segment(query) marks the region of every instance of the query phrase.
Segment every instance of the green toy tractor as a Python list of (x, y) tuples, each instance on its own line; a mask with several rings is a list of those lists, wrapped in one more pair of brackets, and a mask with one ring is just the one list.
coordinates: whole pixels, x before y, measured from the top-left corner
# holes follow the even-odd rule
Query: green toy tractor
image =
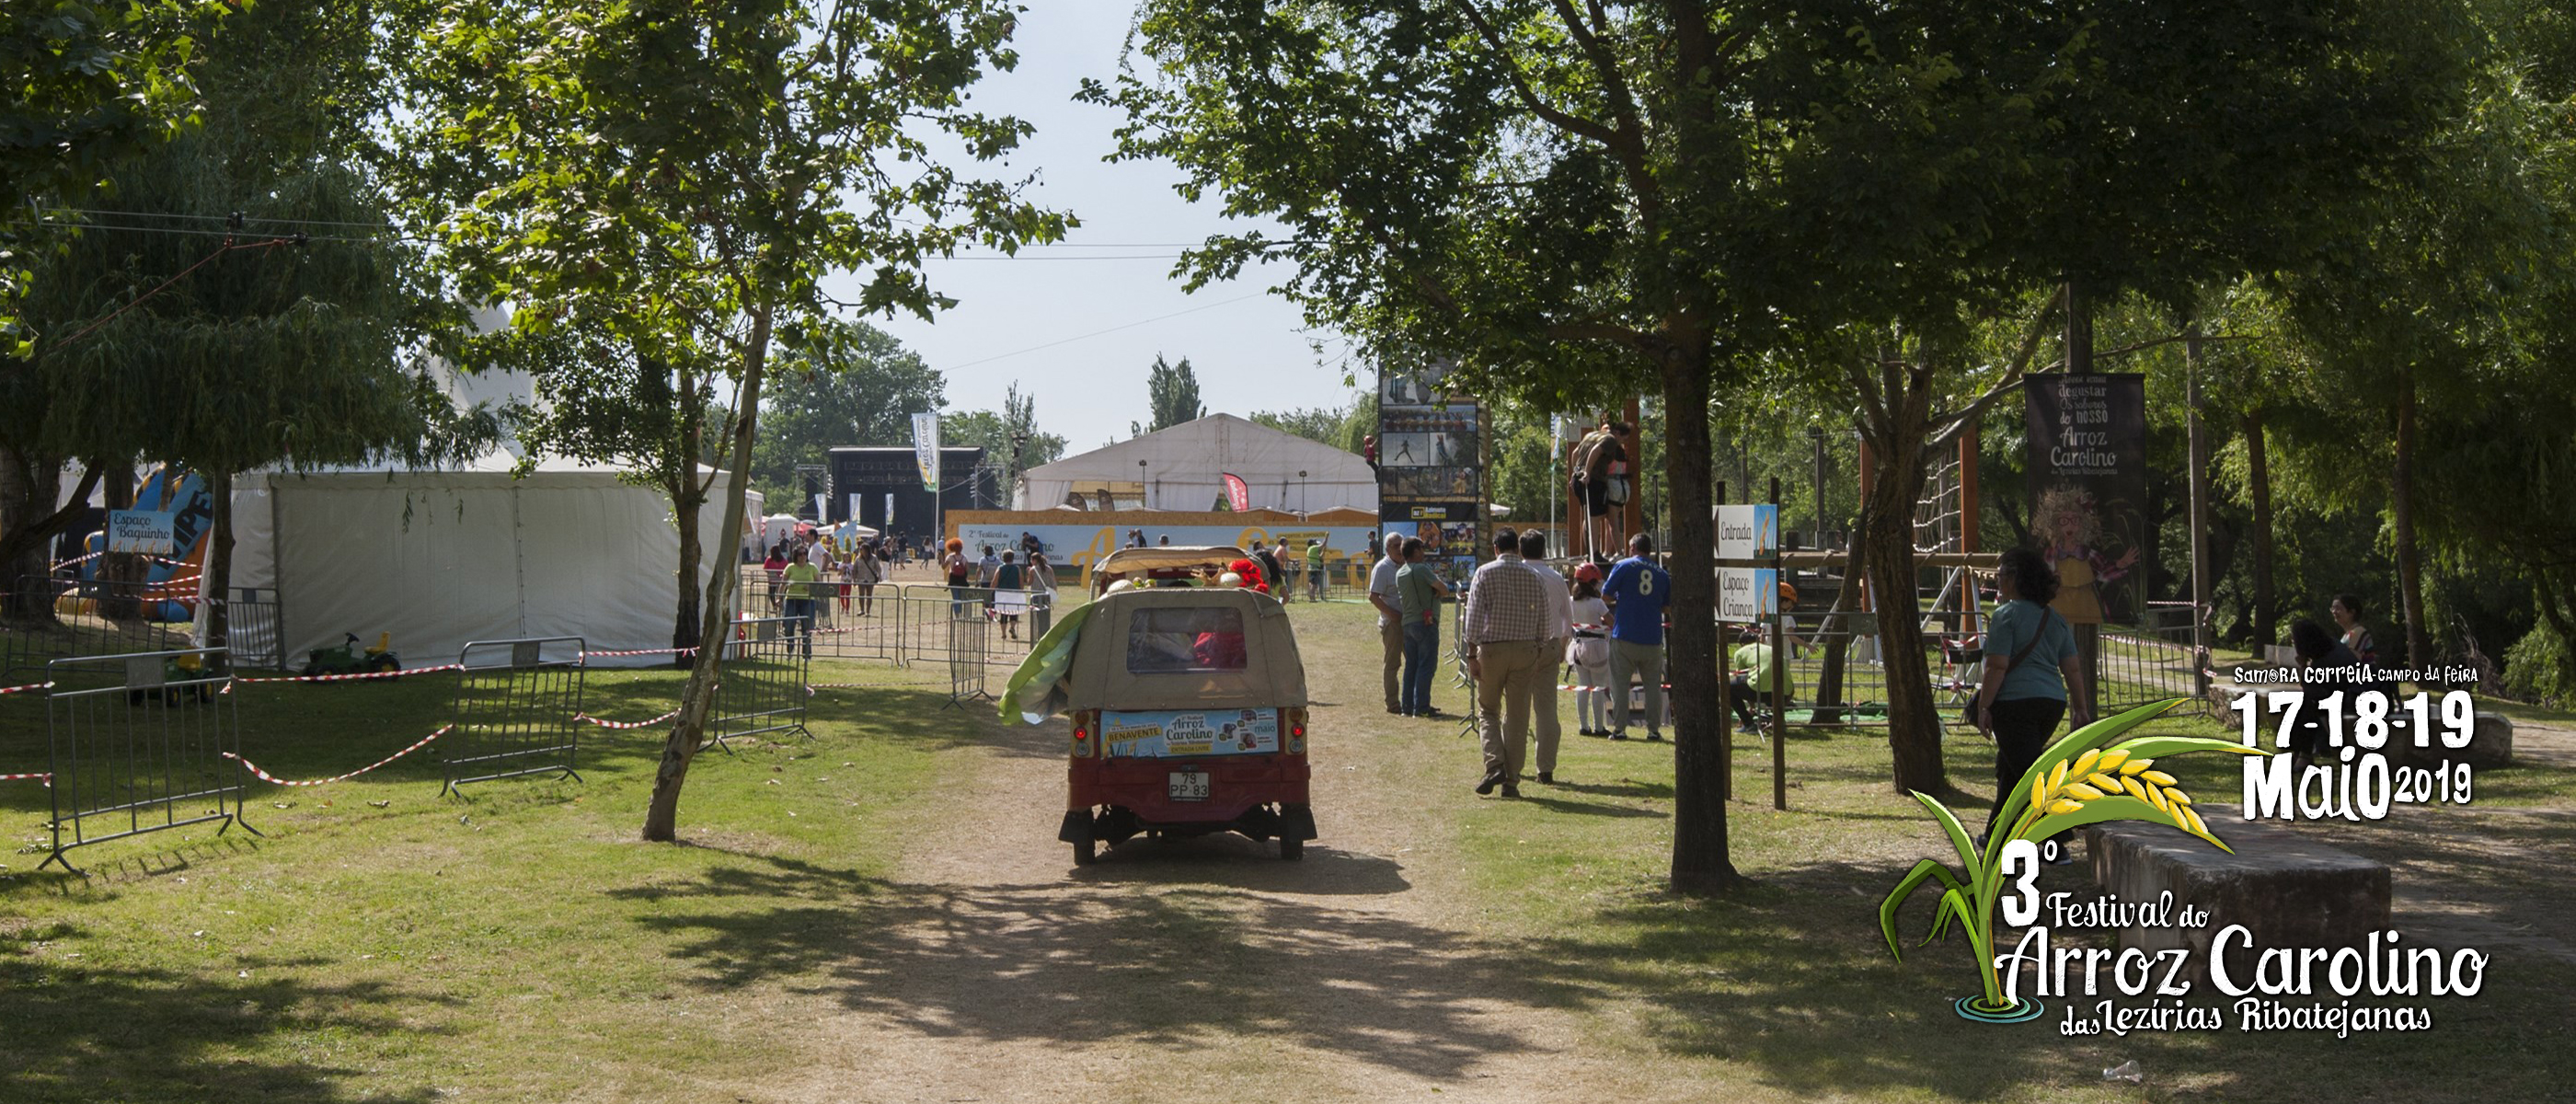
[(390, 649), (390, 632), (381, 633), (374, 646), (361, 650), (359, 638), (353, 633), (346, 634), (343, 645), (308, 651), (308, 661), (301, 673), (306, 676), (400, 671), (401, 661)]

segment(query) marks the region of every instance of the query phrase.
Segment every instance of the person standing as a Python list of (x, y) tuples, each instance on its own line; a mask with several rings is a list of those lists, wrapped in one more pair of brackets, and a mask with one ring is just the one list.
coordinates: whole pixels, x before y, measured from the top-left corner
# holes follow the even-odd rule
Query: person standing
[[(1997, 791), (1986, 829), (1990, 835), (2001, 817), (2003, 803), (2047, 747), (2061, 719), (2071, 714), (2076, 728), (2091, 722), (2091, 697), (2073, 628), (2049, 606), (2061, 587), (2058, 573), (2037, 550), (2018, 546), (2001, 554), (1997, 577), (1998, 589), (2006, 600), (1989, 619), (1984, 639), (1984, 670), (1977, 698), (1977, 729), (1995, 743)], [(2072, 833), (2060, 833), (2054, 855), (2043, 854), (2052, 862), (2072, 861), (2064, 845)]]
[(1309, 540), (1304, 553), (1305, 566), (1310, 600), (1316, 602), (1324, 601), (1325, 573), (1325, 554), (1323, 542), (1319, 540)]
[(1018, 639), (1019, 610), (1026, 599), (1017, 592), (1023, 589), (1024, 569), (1015, 560), (1015, 551), (1004, 551), (991, 579), (994, 606), (1005, 639)]
[(1445, 716), (1430, 705), (1430, 690), (1439, 662), (1439, 620), (1441, 600), (1451, 592), (1436, 568), (1427, 558), (1422, 540), (1417, 537), (1404, 540), (1402, 553), (1405, 562), (1396, 575), (1404, 637), (1403, 714), (1436, 719)]
[(1402, 566), (1403, 536), (1391, 533), (1384, 540), (1383, 556), (1372, 566), (1368, 586), (1368, 599), (1378, 611), (1378, 624), (1382, 648), (1382, 674), (1385, 706), (1387, 713), (1401, 715), (1406, 711), (1400, 674), (1405, 651), (1404, 617), (1397, 588), (1397, 575)]
[(883, 579), (886, 572), (885, 563), (879, 558), (875, 545), (862, 541), (857, 555), (852, 559), (849, 570), (849, 581), (856, 592), (858, 616), (865, 617), (871, 614), (874, 587)]
[(1032, 594), (1030, 606), (1031, 635), (1033, 639), (1044, 637), (1051, 627), (1052, 603), (1059, 585), (1052, 566), (1043, 552), (1032, 554), (1028, 572)]
[(1526, 753), (1533, 685), (1544, 665), (1552, 672), (1553, 662), (1542, 657), (1542, 645), (1552, 635), (1547, 589), (1523, 563), (1515, 530), (1498, 528), (1492, 544), (1497, 557), (1476, 569), (1464, 600), (1463, 641), (1468, 647), (1469, 674), (1476, 684), (1484, 773), (1475, 790), (1487, 795), (1500, 785), (1504, 797), (1519, 797), (1518, 782)]
[(783, 603), (783, 615), (789, 620), (791, 633), (800, 638), (804, 656), (811, 657), (815, 610), (815, 598), (821, 576), (820, 570), (810, 561), (806, 549), (798, 548), (782, 572), (786, 596)]
[(1652, 562), (1653, 543), (1649, 534), (1638, 533), (1629, 540), (1630, 556), (1611, 567), (1603, 592), (1611, 613), (1610, 652), (1611, 740), (1626, 740), (1630, 697), (1627, 687), (1632, 674), (1643, 677), (1646, 740), (1661, 741), (1659, 725), (1663, 715), (1663, 630), (1670, 589), (1670, 576)]
[(1533, 737), (1538, 782), (1551, 785), (1561, 738), (1561, 722), (1558, 712), (1558, 670), (1573, 635), (1573, 611), (1566, 578), (1547, 563), (1546, 533), (1533, 529), (1519, 534), (1519, 552), (1522, 564), (1539, 579), (1547, 605), (1537, 673), (1532, 686)]
[(952, 597), (950, 612), (952, 619), (963, 616), (969, 600), (969, 584), (972, 568), (971, 562), (965, 557), (963, 541), (958, 538), (948, 538), (941, 562)]
[(1608, 712), (1610, 678), (1609, 611), (1601, 596), (1603, 573), (1598, 565), (1587, 562), (1577, 565), (1570, 600), (1573, 638), (1567, 648), (1567, 662), (1575, 667), (1575, 702), (1580, 735), (1606, 737), (1610, 732)]

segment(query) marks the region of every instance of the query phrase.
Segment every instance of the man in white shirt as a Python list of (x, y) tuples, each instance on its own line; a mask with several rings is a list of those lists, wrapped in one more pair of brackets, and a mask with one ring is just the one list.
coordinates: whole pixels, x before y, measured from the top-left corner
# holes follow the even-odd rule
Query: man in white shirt
[(1540, 641), (1542, 666), (1532, 686), (1533, 739), (1538, 783), (1552, 785), (1561, 732), (1557, 701), (1558, 685), (1556, 678), (1573, 635), (1573, 618), (1571, 597), (1565, 577), (1545, 562), (1547, 554), (1545, 532), (1530, 529), (1519, 534), (1519, 552), (1522, 564), (1540, 577), (1549, 601), (1545, 619), (1550, 635)]
[(1402, 536), (1391, 532), (1384, 537), (1384, 554), (1371, 569), (1368, 587), (1368, 600), (1379, 610), (1379, 626), (1383, 651), (1383, 677), (1386, 709), (1389, 714), (1402, 714), (1399, 679), (1403, 647), (1402, 619), (1396, 580), (1400, 568)]

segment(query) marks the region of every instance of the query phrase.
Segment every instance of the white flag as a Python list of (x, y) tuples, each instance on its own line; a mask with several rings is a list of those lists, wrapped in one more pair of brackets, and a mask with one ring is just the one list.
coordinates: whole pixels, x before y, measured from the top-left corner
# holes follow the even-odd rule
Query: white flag
[(938, 412), (912, 414), (917, 466), (926, 489), (934, 493), (939, 490), (940, 427)]

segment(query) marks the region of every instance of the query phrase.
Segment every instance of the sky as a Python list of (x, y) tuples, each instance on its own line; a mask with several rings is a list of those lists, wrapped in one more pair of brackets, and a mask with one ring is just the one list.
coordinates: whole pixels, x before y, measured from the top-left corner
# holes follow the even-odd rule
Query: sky
[(1024, 249), (1018, 259), (984, 251), (926, 265), (932, 288), (960, 302), (928, 324), (909, 315), (871, 319), (946, 376), (950, 411), (997, 409), (1013, 381), (1035, 397), (1038, 429), (1067, 438), (1069, 455), (1129, 436), (1130, 423), (1147, 420), (1147, 372), (1156, 355), (1191, 359), (1208, 411), (1248, 415), (1255, 411), (1343, 405), (1352, 395), (1341, 384), (1342, 367), (1325, 367), (1312, 347), (1316, 337), (1327, 338), (1324, 360), (1338, 363), (1340, 344), (1308, 329), (1293, 304), (1264, 290), (1286, 277), (1290, 265), (1249, 266), (1241, 277), (1189, 294), (1168, 274), (1182, 245), (1248, 225), (1223, 218), (1213, 199), (1192, 205), (1172, 191), (1183, 175), (1165, 162), (1104, 163), (1123, 115), (1112, 108), (1072, 102), (1082, 78), (1115, 76), (1133, 9), (1128, 0), (1043, 0), (1024, 12), (1014, 38), (1021, 60), (1016, 71), (986, 76), (970, 102), (986, 111), (1018, 115), (1037, 129), (1006, 167), (983, 167), (989, 176), (1039, 175), (1029, 194), (1040, 206), (1071, 212), (1081, 223), (1061, 245)]

